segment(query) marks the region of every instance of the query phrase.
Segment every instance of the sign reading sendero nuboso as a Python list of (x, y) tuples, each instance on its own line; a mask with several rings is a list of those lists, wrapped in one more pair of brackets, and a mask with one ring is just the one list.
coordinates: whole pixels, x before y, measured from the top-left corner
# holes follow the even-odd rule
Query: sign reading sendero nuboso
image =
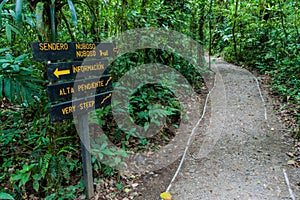
[(34, 60), (38, 61), (47, 60), (82, 60), (86, 58), (97, 59), (105, 58), (114, 56), (117, 50), (115, 44), (111, 43), (89, 43), (77, 42), (55, 43), (47, 43), (33, 42), (32, 45), (33, 52), (33, 56)]

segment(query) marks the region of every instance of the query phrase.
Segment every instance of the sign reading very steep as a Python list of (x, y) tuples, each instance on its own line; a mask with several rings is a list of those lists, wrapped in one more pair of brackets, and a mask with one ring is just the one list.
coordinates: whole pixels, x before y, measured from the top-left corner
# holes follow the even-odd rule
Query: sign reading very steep
[(97, 95), (85, 98), (75, 100), (62, 103), (54, 105), (50, 107), (50, 115), (51, 121), (59, 121), (61, 120), (70, 118), (74, 115), (86, 113), (95, 109), (101, 108), (106, 106), (110, 104), (111, 102), (111, 98), (112, 94), (109, 90), (109, 92), (102, 93)]
[(87, 77), (104, 73), (108, 65), (108, 61), (106, 60), (90, 60), (86, 61), (82, 61), (66, 62), (54, 63), (48, 64), (47, 71), (48, 80), (54, 82), (60, 80), (62, 80), (74, 78)]
[(112, 43), (84, 43), (80, 42), (52, 43), (45, 43), (33, 42), (32, 45), (33, 52), (33, 56), (34, 60), (38, 61), (47, 60), (65, 60), (76, 59), (81, 60), (86, 58), (90, 58), (99, 59), (107, 57), (114, 57), (117, 51), (116, 45)]

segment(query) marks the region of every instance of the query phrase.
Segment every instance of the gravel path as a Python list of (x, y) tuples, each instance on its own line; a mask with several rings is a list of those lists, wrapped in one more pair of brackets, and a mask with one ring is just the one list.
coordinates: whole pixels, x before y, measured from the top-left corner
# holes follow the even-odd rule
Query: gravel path
[[(217, 75), (215, 87), (210, 96), (210, 116), (207, 128), (203, 129), (200, 127), (195, 140), (191, 147), (188, 155), (177, 177), (170, 187), (170, 191), (173, 196), (174, 200), (214, 200), (218, 199), (222, 200), (245, 199), (261, 200), (266, 199), (271, 200), (276, 199), (280, 200), (287, 199), (300, 199), (299, 186), (296, 186), (296, 182), (300, 180), (300, 170), (287, 166), (288, 158), (285, 153), (292, 147), (287, 143), (289, 135), (273, 113), (271, 102), (271, 98), (265, 93), (261, 95), (255, 78), (249, 71), (217, 59), (212, 65), (212, 69)], [(288, 187), (287, 179), (291, 183)], [(265, 100), (266, 106), (263, 105)]]
[(261, 92), (255, 76), (243, 68), (230, 64), (219, 59), (215, 59), (212, 63), (211, 69), (216, 72), (215, 86), (210, 95), (205, 116), (196, 130), (193, 142), (188, 151), (178, 174), (174, 176), (179, 165), (180, 159), (169, 166), (144, 177), (140, 180), (138, 190), (140, 195), (134, 200), (159, 200), (159, 194), (167, 189), (172, 195), (174, 200), (288, 200), (300, 200), (300, 169), (287, 165), (289, 158), (286, 153), (292, 150), (291, 133), (283, 126), (283, 122), (274, 114), (273, 105), (273, 100), (265, 91)]

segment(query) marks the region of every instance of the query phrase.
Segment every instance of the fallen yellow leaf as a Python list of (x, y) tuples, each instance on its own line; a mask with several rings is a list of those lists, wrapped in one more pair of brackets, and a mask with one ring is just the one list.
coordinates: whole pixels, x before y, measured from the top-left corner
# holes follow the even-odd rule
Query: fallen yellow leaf
[(164, 192), (160, 194), (160, 198), (162, 198), (164, 200), (172, 200), (172, 197), (170, 193), (168, 192)]
[(290, 160), (286, 163), (289, 165), (296, 165), (296, 161), (292, 160)]

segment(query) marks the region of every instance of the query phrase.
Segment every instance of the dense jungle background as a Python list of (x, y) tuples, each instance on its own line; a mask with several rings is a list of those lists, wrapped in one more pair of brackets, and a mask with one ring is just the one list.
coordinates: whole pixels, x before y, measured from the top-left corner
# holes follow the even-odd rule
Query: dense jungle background
[[(84, 194), (80, 145), (79, 137), (71, 119), (53, 123), (49, 119), (49, 108), (51, 104), (47, 99), (47, 89), (46, 62), (34, 62), (30, 42), (100, 42), (112, 36), (134, 28), (151, 27), (158, 27), (177, 31), (191, 37), (204, 46), (205, 50), (211, 54), (222, 57), (228, 61), (265, 75), (271, 86), (270, 90), (278, 99), (278, 112), (284, 111), (283, 115), (291, 129), (292, 137), (299, 139), (300, 109), (300, 3), (295, 0), (211, 0), (207, 1), (199, 0), (77, 0), (2, 0), (0, 4), (0, 150), (0, 199), (74, 199)], [(143, 49), (122, 56), (115, 61), (112, 73), (116, 77), (120, 77), (127, 71), (143, 63), (159, 62), (171, 66), (185, 76), (197, 91), (202, 93), (201, 75), (196, 73), (193, 66), (176, 54), (162, 50)], [(156, 108), (157, 117), (169, 116), (171, 126), (176, 127), (176, 119), (180, 116), (178, 102), (170, 91), (158, 85), (151, 85), (138, 90), (133, 97), (131, 110), (134, 120), (140, 124), (149, 123), (149, 111), (154, 102), (159, 100), (165, 109)], [(139, 151), (158, 148), (172, 138), (171, 127), (167, 128), (156, 138), (149, 139), (139, 138), (136, 132), (125, 133), (119, 130), (113, 121), (107, 119), (111, 118), (110, 106), (98, 111), (98, 122), (108, 131), (110, 139), (124, 149), (132, 149)], [(111, 198), (132, 189), (126, 186), (126, 182), (118, 172), (103, 163), (99, 163), (93, 155), (94, 181), (110, 191)], [(104, 146), (97, 155), (114, 156), (117, 152)], [(137, 178), (133, 175), (130, 179)]]

